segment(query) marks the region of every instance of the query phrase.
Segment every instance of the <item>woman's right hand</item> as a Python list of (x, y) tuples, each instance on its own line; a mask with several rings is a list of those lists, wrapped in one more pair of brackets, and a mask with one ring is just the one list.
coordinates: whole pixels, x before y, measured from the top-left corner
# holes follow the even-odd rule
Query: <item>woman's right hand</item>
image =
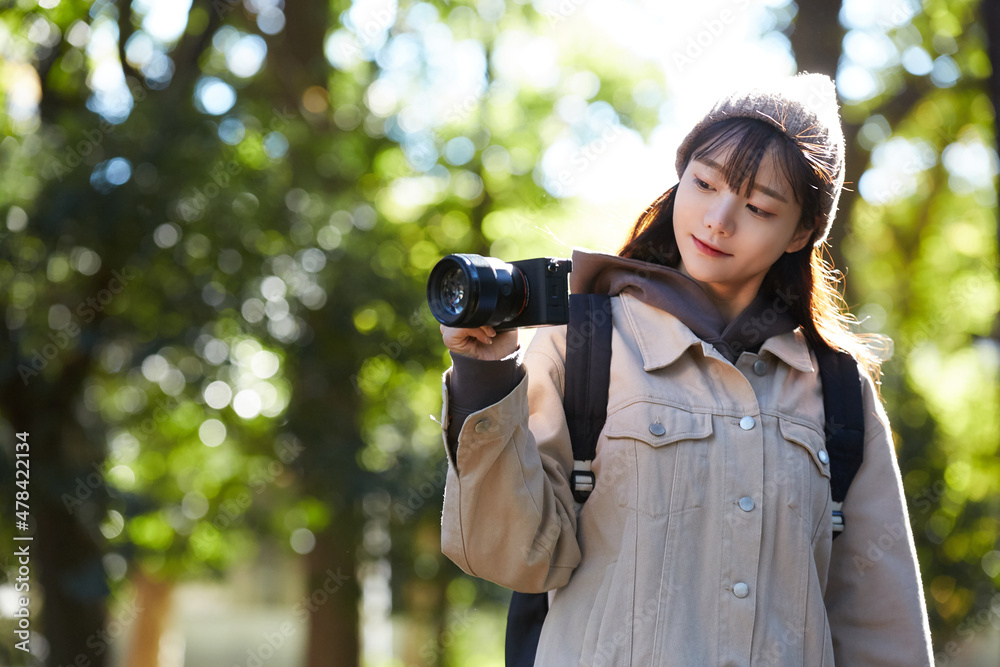
[(486, 361), (493, 361), (502, 359), (514, 353), (518, 347), (518, 338), (517, 329), (501, 332), (497, 332), (492, 326), (484, 326), (477, 328), (456, 328), (448, 327), (442, 324), (440, 328), (445, 346), (453, 353)]

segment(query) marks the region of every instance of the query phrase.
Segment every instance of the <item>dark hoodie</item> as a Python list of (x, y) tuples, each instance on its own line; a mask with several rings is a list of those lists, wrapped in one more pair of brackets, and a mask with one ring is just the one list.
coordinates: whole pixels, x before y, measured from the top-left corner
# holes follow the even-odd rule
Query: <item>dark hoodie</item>
[[(797, 325), (789, 312), (788, 302), (798, 297), (762, 290), (742, 313), (727, 323), (702, 286), (676, 269), (661, 265), (582, 250), (574, 250), (570, 286), (572, 294), (588, 293), (616, 295), (626, 293), (649, 305), (672, 314), (701, 339), (713, 345), (717, 351), (733, 364), (744, 350), (754, 352), (770, 337), (794, 330)], [(453, 366), (449, 386), (449, 421), (447, 430), (449, 446), (454, 450), (464, 421), (471, 414), (499, 401), (512, 391), (525, 375), (518, 352), (500, 361), (484, 361), (452, 353)]]

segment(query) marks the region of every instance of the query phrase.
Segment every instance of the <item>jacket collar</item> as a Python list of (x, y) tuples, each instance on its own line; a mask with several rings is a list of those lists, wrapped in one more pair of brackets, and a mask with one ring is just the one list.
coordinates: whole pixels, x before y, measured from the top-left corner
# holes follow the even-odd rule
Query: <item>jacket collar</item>
[(761, 347), (760, 353), (769, 352), (790, 366), (803, 373), (811, 373), (816, 371), (813, 363), (808, 343), (800, 327), (796, 330), (769, 338)]
[[(631, 294), (625, 292), (620, 295), (623, 308), (639, 347), (644, 369), (648, 372), (671, 365), (690, 347), (697, 345), (701, 347), (704, 355), (723, 358), (711, 345), (703, 341), (678, 319), (669, 313), (644, 303)], [(802, 372), (815, 372), (808, 345), (800, 329), (770, 337), (761, 346), (760, 353), (769, 352), (790, 366)]]

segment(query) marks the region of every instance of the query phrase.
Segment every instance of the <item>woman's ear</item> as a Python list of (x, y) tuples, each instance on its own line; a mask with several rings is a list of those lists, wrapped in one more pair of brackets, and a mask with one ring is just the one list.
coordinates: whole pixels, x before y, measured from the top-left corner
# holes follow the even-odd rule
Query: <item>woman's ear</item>
[[(800, 223), (797, 227), (795, 232), (786, 249), (786, 252), (791, 253), (796, 252), (805, 247), (812, 235), (816, 227), (810, 228), (806, 227)], [(816, 225), (820, 224), (817, 217)]]

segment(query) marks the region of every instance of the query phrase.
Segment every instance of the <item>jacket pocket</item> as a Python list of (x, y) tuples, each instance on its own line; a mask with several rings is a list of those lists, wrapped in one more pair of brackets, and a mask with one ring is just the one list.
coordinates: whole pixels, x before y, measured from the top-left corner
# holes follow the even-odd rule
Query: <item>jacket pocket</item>
[(784, 439), (803, 448), (814, 465), (817, 472), (826, 478), (830, 477), (829, 457), (825, 449), (825, 436), (814, 428), (785, 419), (780, 417), (779, 421), (780, 429)]
[(687, 411), (681, 408), (649, 402), (637, 402), (626, 406), (609, 415), (605, 427), (605, 445), (612, 450), (615, 461), (622, 464), (614, 466), (613, 471), (618, 473), (612, 481), (617, 486), (619, 505), (653, 517), (657, 517), (702, 507), (709, 471), (708, 459), (710, 443), (707, 439), (713, 432), (711, 414)]
[(824, 434), (815, 428), (779, 417), (779, 426), (785, 445), (785, 464), (790, 478), (787, 484), (778, 485), (787, 489), (787, 505), (814, 527), (824, 520), (829, 504), (831, 472)]

